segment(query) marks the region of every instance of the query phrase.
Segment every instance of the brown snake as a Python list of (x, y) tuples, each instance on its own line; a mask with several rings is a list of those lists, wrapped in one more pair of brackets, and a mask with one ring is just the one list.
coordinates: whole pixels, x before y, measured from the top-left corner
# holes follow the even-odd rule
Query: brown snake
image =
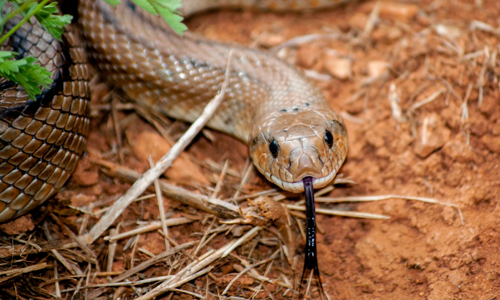
[[(38, 206), (58, 191), (71, 175), (84, 151), (89, 128), (89, 97), (87, 55), (98, 69), (100, 77), (121, 91), (130, 100), (171, 117), (193, 122), (201, 113), (206, 103), (216, 95), (221, 88), (230, 51), (233, 56), (225, 97), (217, 112), (207, 126), (234, 136), (248, 144), (250, 155), (259, 171), (269, 180), (284, 189), (293, 192), (306, 192), (307, 236), (304, 267), (301, 283), (306, 270), (313, 270), (322, 292), (316, 253), (316, 227), (313, 188), (321, 188), (331, 182), (345, 159), (348, 145), (345, 126), (340, 116), (333, 111), (319, 90), (305, 78), (301, 72), (267, 52), (207, 40), (191, 34), (181, 37), (175, 33), (160, 19), (145, 13), (128, 1), (114, 9), (102, 0), (81, 0), (78, 7), (80, 25), (86, 47), (82, 46), (79, 36), (69, 29), (65, 34), (62, 43), (55, 41), (35, 20), (30, 24), (24, 24), (0, 49), (18, 52), (20, 56), (33, 55), (52, 73), (53, 85), (33, 101), (29, 100), (24, 89), (0, 77), (0, 223), (23, 214)], [(293, 8), (300, 9), (305, 5), (325, 6), (335, 4), (339, 0), (281, 0), (191, 0), (184, 3), (184, 12), (188, 14), (216, 6), (241, 5), (265, 6), (280, 10)], [(19, 19), (4, 26), (8, 31)]]
[[(236, 137), (248, 144), (251, 157), (258, 169), (267, 179), (288, 191), (300, 192), (304, 189), (302, 179), (307, 176), (313, 177), (314, 188), (323, 187), (332, 181), (345, 158), (347, 150), (347, 139), (345, 127), (340, 116), (332, 110), (319, 90), (295, 68), (283, 62), (268, 52), (207, 40), (188, 33), (181, 37), (170, 30), (162, 20), (145, 13), (130, 3), (113, 8), (101, 0), (88, 0), (79, 3), (79, 19), (87, 49), (81, 46), (78, 35), (71, 31), (66, 32), (61, 43), (57, 42), (34, 20), (33, 25), (25, 24), (1, 48), (11, 49), (23, 55), (34, 55), (52, 74), (54, 84), (34, 101), (29, 100), (23, 89), (0, 77), (0, 223), (25, 213), (39, 205), (58, 191), (71, 174), (84, 151), (89, 127), (89, 97), (87, 60), (85, 52), (98, 69), (100, 77), (119, 89), (130, 99), (141, 105), (152, 107), (168, 116), (191, 122), (195, 120), (205, 105), (221, 88), (230, 49), (234, 52), (230, 80), (224, 101), (208, 126)], [(206, 1), (193, 0), (183, 3), (187, 14), (214, 6), (237, 5), (256, 5), (247, 0), (222, 0)], [(324, 6), (335, 4), (338, 0), (314, 1), (257, 1), (259, 5), (283, 9), (293, 7), (299, 9), (304, 5)], [(6, 25), (6, 31), (15, 24), (15, 20)]]

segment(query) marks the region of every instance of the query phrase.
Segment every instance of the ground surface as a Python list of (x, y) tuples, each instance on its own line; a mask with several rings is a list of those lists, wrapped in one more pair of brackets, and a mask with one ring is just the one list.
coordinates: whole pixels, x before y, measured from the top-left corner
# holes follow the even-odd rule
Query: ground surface
[[(299, 14), (285, 14), (227, 11), (204, 14), (188, 21), (189, 28), (210, 38), (269, 48), (299, 36), (314, 34), (331, 34), (332, 38), (324, 38), (289, 47), (278, 53), (303, 69), (315, 71), (316, 81), (333, 107), (344, 115), (348, 130), (350, 147), (347, 161), (339, 172), (357, 183), (338, 187), (327, 196), (399, 195), (429, 197), (455, 204), (463, 214), (463, 223), (455, 207), (398, 199), (358, 204), (319, 204), (318, 207), (369, 212), (390, 216), (390, 220), (367, 220), (319, 215), (318, 254), (322, 279), (330, 299), (495, 299), (500, 297), (500, 103), (498, 54), (500, 30), (500, 1), (423, 0), (419, 1), (382, 2), (374, 27), (367, 29), (376, 1), (353, 3), (332, 10)], [(141, 172), (147, 169), (143, 151), (131, 140), (145, 132), (152, 135), (140, 137), (147, 141), (163, 143), (149, 124), (131, 111), (119, 111), (118, 118), (123, 126), (120, 155), (112, 150), (117, 144), (112, 122), (103, 109), (95, 112), (88, 152)], [(173, 171), (168, 175), (170, 181), (210, 195), (209, 183), (216, 180), (227, 158), (231, 169), (240, 175), (247, 157), (246, 147), (232, 138), (212, 132), (213, 142), (201, 135), (187, 151), (194, 164), (188, 173), (202, 172), (193, 188), (192, 179)], [(87, 157), (64, 190), (56, 198), (60, 204), (70, 199), (73, 205), (87, 210), (90, 202), (96, 203), (94, 212), (123, 194), (131, 184), (106, 175)], [(141, 234), (136, 246), (125, 245), (127, 238), (119, 242), (112, 270), (118, 272), (149, 258), (141, 248), (157, 255), (166, 249), (159, 232)], [(200, 222), (170, 228), (170, 234), (179, 243), (199, 239), (209, 228), (221, 226), (206, 214), (166, 199), (167, 216), (199, 216)], [(23, 295), (54, 291), (53, 267), (23, 277), (24, 287), (12, 280), (1, 286), (12, 296), (17, 289)], [(270, 228), (234, 253), (255, 263), (270, 256), (279, 248)], [(131, 206), (120, 219), (122, 232), (134, 229), (136, 219), (147, 221), (159, 218), (155, 198)], [(218, 261), (209, 282), (211, 296), (216, 297), (236, 275), (238, 261), (233, 257)], [(58, 215), (75, 233), (91, 229), (97, 217), (82, 218), (82, 214), (58, 209)], [(255, 268), (261, 273), (282, 282), (284, 276), (293, 281), (294, 273), (284, 257), (278, 257), (266, 273), (267, 263)], [(260, 283), (246, 275), (236, 282), (227, 294), (249, 298)], [(236, 226), (228, 234), (217, 235), (200, 254), (211, 248), (216, 250), (248, 230), (252, 226)], [(53, 255), (29, 255), (20, 266), (16, 258), (3, 263), (3, 269), (23, 267), (42, 262), (54, 264)], [(274, 284), (267, 283), (255, 298), (286, 299), (292, 294)], [(108, 243), (101, 238), (91, 245), (102, 271), (106, 270)], [(244, 189), (248, 194), (273, 187), (254, 171)], [(241, 179), (227, 174), (221, 194), (221, 198), (232, 198)], [(203, 276), (181, 288), (204, 295), (207, 277)], [(303, 242), (295, 225), (292, 229), (298, 242), (295, 279), (300, 275)], [(163, 264), (159, 264), (143, 272), (146, 277), (165, 275), (170, 271)], [(131, 287), (105, 291), (131, 300), (136, 294)], [(41, 230), (18, 236), (22, 240), (44, 241), (45, 236)], [(77, 286), (79, 276), (61, 281), (61, 290)], [(101, 84), (95, 83), (94, 101), (110, 91)], [(175, 123), (169, 134), (176, 139), (185, 128), (185, 124)], [(87, 262), (64, 253), (86, 272), (95, 272), (95, 267), (86, 270)], [(45, 217), (54, 235), (64, 239), (50, 217)], [(106, 282), (105, 277), (90, 278), (86, 285)], [(219, 169), (209, 169), (201, 162), (211, 159)], [(43, 214), (33, 214), (32, 221), (41, 225)], [(191, 298), (183, 293), (174, 295), (172, 299)], [(70, 276), (59, 263), (59, 272)], [(95, 102), (95, 107), (104, 107), (101, 102)], [(80, 229), (83, 220), (88, 224)]]

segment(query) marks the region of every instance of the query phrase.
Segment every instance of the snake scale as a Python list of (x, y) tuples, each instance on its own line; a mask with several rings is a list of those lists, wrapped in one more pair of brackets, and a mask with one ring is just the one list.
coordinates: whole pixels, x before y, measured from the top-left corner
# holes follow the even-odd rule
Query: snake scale
[[(101, 0), (81, 0), (78, 7), (80, 30), (66, 30), (61, 43), (50, 36), (34, 18), (32, 24), (25, 24), (0, 47), (18, 52), (20, 57), (33, 54), (51, 73), (54, 83), (33, 101), (29, 100), (24, 89), (0, 77), (0, 222), (4, 222), (32, 210), (56, 193), (71, 175), (84, 151), (89, 130), (89, 71), (87, 67), (87, 57), (98, 70), (101, 77), (136, 103), (154, 108), (168, 116), (190, 122), (195, 120), (207, 102), (216, 95), (222, 84), (229, 52), (233, 48), (233, 58), (229, 83), (224, 101), (207, 126), (234, 136), (248, 144), (250, 155), (259, 171), (270, 181), (288, 191), (301, 192), (304, 188), (301, 180), (308, 175), (313, 178), (314, 188), (319, 188), (331, 182), (345, 158), (347, 150), (346, 130), (341, 117), (331, 109), (321, 93), (299, 70), (283, 62), (270, 53), (237, 45), (207, 40), (189, 33), (182, 37), (173, 32), (162, 20), (145, 13), (129, 1), (115, 9)], [(339, 0), (250, 1), (246, 0), (192, 0), (182, 2), (186, 15), (215, 7), (234, 6), (261, 6), (282, 10), (335, 5)], [(8, 30), (20, 20), (13, 19), (3, 30)], [(83, 31), (83, 44), (77, 31)]]
[[(61, 43), (56, 40), (35, 20), (25, 24), (1, 46), (0, 50), (16, 51), (19, 57), (31, 55), (39, 59), (40, 63), (50, 71), (53, 82), (34, 102), (21, 87), (0, 77), (0, 222), (4, 222), (28, 212), (41, 204), (57, 192), (71, 175), (84, 151), (89, 130), (90, 95), (88, 61), (94, 64), (101, 78), (116, 88), (130, 100), (171, 117), (192, 122), (200, 115), (206, 103), (218, 93), (225, 77), (227, 60), (231, 51), (233, 57), (224, 100), (207, 126), (234, 136), (248, 144), (250, 156), (258, 170), (270, 181), (290, 192), (305, 192), (306, 200), (307, 232), (303, 278), (306, 270), (313, 270), (322, 291), (316, 252), (316, 226), (313, 189), (323, 187), (331, 182), (345, 159), (348, 145), (345, 126), (340, 115), (333, 111), (321, 93), (300, 71), (267, 52), (205, 39), (189, 33), (182, 37), (172, 31), (163, 20), (145, 13), (133, 3), (127, 0), (115, 9), (102, 0), (79, 0), (78, 17), (79, 28), (66, 30)], [(340, 0), (188, 0), (183, 3), (186, 15), (215, 7), (234, 6), (259, 6), (281, 10), (328, 6), (335, 4)], [(19, 21), (19, 17), (6, 24), (4, 30), (9, 30)]]

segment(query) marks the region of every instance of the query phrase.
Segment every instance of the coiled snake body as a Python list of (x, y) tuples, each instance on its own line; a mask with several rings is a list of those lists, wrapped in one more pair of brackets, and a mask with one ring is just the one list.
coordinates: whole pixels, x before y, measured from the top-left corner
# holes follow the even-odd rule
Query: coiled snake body
[[(54, 84), (34, 101), (30, 101), (22, 88), (0, 78), (0, 223), (27, 212), (42, 203), (56, 192), (70, 176), (84, 150), (89, 127), (89, 97), (87, 61), (84, 50), (100, 72), (102, 78), (125, 93), (131, 100), (158, 110), (169, 116), (187, 121), (195, 120), (208, 100), (215, 96), (222, 84), (229, 52), (233, 48), (233, 58), (230, 80), (224, 101), (208, 126), (234, 136), (247, 143), (254, 163), (265, 177), (287, 191), (300, 192), (304, 190), (302, 179), (311, 176), (314, 188), (320, 188), (331, 182), (345, 158), (347, 150), (346, 130), (341, 117), (331, 109), (319, 90), (304, 77), (301, 72), (281, 61), (269, 53), (240, 46), (211, 41), (189, 34), (183, 37), (172, 32), (162, 20), (144, 13), (131, 3), (126, 3), (114, 9), (102, 0), (87, 0), (79, 3), (79, 20), (86, 46), (85, 50), (73, 31), (65, 32), (63, 44), (57, 42), (34, 21), (32, 25), (26, 24), (2, 46), (24, 55), (33, 55), (52, 72)], [(211, 1), (193, 1), (203, 4), (203, 9), (212, 7)], [(188, 2), (184, 6), (195, 11), (201, 8)], [(318, 5), (331, 5), (334, 1), (314, 1)], [(278, 10), (282, 2), (290, 6), (290, 1), (276, 1)], [(215, 0), (216, 5), (235, 2)], [(292, 2), (299, 8), (305, 0)], [(241, 0), (242, 5), (252, 1)]]

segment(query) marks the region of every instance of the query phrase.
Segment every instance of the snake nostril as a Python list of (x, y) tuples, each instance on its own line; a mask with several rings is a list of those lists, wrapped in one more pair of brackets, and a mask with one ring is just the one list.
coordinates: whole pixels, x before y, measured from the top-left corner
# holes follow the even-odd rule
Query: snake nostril
[(325, 134), (324, 139), (327, 145), (331, 148), (333, 144), (333, 137), (330, 131), (328, 130), (326, 130)]
[(279, 150), (279, 146), (277, 142), (275, 141), (277, 140), (273, 140), (269, 145), (269, 149), (274, 158), (276, 158), (278, 155)]

